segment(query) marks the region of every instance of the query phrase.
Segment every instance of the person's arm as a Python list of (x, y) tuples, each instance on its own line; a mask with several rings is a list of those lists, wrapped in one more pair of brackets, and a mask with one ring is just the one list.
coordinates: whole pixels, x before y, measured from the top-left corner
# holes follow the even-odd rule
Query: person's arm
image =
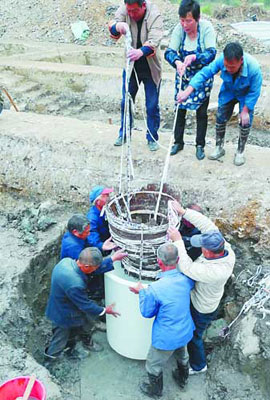
[(152, 287), (150, 285), (147, 289), (143, 289), (139, 291), (139, 295), (140, 309), (142, 315), (146, 318), (150, 318), (154, 317), (157, 313), (159, 308), (159, 303), (154, 291)]
[(93, 275), (98, 275), (103, 274), (110, 271), (114, 269), (113, 262), (117, 261), (121, 261), (124, 258), (128, 256), (128, 253), (121, 249), (119, 249), (111, 256), (104, 258), (103, 259), (102, 263), (99, 268), (95, 271), (94, 270)]
[(180, 57), (178, 53), (180, 46), (182, 38), (182, 28), (180, 24), (177, 24), (173, 30), (170, 41), (169, 46), (165, 51), (164, 56), (165, 60), (172, 66), (176, 69), (176, 61), (181, 61)]
[[(127, 16), (126, 8), (125, 5), (121, 5), (116, 11), (114, 20), (110, 21), (108, 26), (111, 38), (118, 40), (122, 35), (126, 33), (126, 29), (130, 29), (129, 28), (126, 22)], [(119, 24), (119, 25), (116, 24), (120, 23)]]
[(190, 86), (195, 89), (198, 89), (203, 83), (209, 79), (214, 77), (214, 75), (218, 73), (222, 68), (223, 64), (223, 55), (220, 56), (220, 57), (212, 62), (207, 66), (203, 68), (192, 78), (190, 82)]
[(248, 92), (246, 96), (245, 97), (245, 105), (248, 109), (249, 110), (253, 110), (257, 102), (260, 95), (262, 83), (262, 76), (260, 68), (258, 67), (253, 73), (250, 80), (250, 87)]
[(147, 40), (143, 43), (142, 44), (142, 49), (146, 47), (150, 48), (153, 51), (147, 56), (149, 57), (153, 57), (156, 53), (156, 51), (159, 46), (163, 36), (163, 20), (161, 15), (156, 5), (152, 4), (151, 3), (151, 7), (149, 15), (146, 24), (147, 22)]
[(96, 302), (88, 298), (87, 292), (85, 288), (79, 287), (72, 287), (67, 290), (66, 294), (71, 301), (76, 305), (78, 309), (87, 314), (94, 315), (99, 316), (97, 315), (102, 315), (103, 311), (104, 311), (104, 307), (99, 306)]

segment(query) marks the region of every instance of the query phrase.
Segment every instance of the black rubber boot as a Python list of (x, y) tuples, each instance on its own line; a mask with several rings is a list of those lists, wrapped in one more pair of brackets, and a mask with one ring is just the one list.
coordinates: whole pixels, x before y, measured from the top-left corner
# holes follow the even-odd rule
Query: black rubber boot
[(173, 378), (179, 387), (182, 389), (184, 388), (188, 380), (189, 373), (189, 369), (188, 365), (183, 365), (178, 362), (177, 363), (177, 367), (176, 369), (172, 371), (172, 374)]
[(245, 162), (245, 158), (243, 154), (245, 149), (245, 147), (250, 131), (250, 126), (244, 127), (243, 128), (240, 124), (240, 129), (238, 142), (238, 146), (236, 154), (235, 153), (234, 163), (236, 166), (240, 166), (244, 164)]
[(211, 153), (208, 157), (208, 159), (213, 160), (217, 160), (222, 157), (225, 153), (224, 146), (224, 138), (226, 130), (226, 124), (224, 123), (222, 124), (216, 123), (216, 147), (213, 153)]
[(140, 385), (140, 389), (143, 393), (149, 397), (153, 398), (157, 398), (162, 396), (163, 386), (163, 374), (162, 372), (157, 376), (148, 373), (149, 381), (150, 382), (144, 382)]

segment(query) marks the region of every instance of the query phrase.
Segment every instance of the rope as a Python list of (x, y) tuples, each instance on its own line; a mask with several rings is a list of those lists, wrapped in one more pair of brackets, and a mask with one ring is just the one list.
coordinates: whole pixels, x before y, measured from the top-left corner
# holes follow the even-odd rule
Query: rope
[[(125, 98), (124, 113), (123, 128), (124, 130), (122, 138), (121, 161), (120, 165), (119, 186), (119, 193), (123, 194), (124, 190), (127, 194), (127, 208), (129, 211), (129, 204), (130, 198), (129, 194), (131, 190), (130, 183), (131, 180), (134, 179), (134, 171), (132, 159), (131, 148), (131, 138), (130, 115), (130, 105), (131, 97), (129, 92), (130, 72), (130, 60), (131, 59), (127, 58), (126, 66), (125, 87)], [(126, 138), (127, 144), (125, 159), (126, 159), (126, 187), (127, 188), (123, 189), (122, 179), (123, 175), (124, 153), (124, 146), (123, 146), (125, 137)], [(128, 30), (125, 35), (125, 47), (127, 53), (131, 48), (131, 44), (132, 40), (130, 30)], [(130, 216), (129, 212), (127, 216)]]
[[(166, 179), (169, 165), (170, 158), (170, 154), (173, 141), (174, 137), (174, 133), (176, 124), (179, 106), (179, 103), (178, 103), (176, 108), (173, 126), (172, 132), (168, 148), (167, 149), (167, 153), (164, 166), (163, 173), (161, 181), (159, 193), (157, 202), (154, 215), (154, 219), (156, 222), (159, 207), (160, 203), (161, 195), (163, 191), (163, 187), (165, 180)], [(182, 79), (180, 76), (180, 88)]]
[[(220, 335), (221, 337), (225, 338), (229, 335), (231, 331), (231, 327), (237, 322), (242, 314), (246, 314), (252, 307), (256, 307), (260, 313), (264, 314), (263, 315), (262, 319), (265, 319), (266, 314), (270, 314), (270, 310), (267, 310), (264, 306), (267, 301), (270, 300), (270, 272), (268, 271), (262, 274), (262, 266), (258, 266), (256, 273), (252, 277), (248, 279), (247, 283), (249, 287), (253, 287), (256, 285), (258, 288), (254, 295), (247, 301), (245, 302), (240, 311), (234, 320), (226, 327), (221, 330)], [(264, 276), (258, 283), (258, 277), (263, 274)], [(247, 281), (243, 281), (244, 284)]]

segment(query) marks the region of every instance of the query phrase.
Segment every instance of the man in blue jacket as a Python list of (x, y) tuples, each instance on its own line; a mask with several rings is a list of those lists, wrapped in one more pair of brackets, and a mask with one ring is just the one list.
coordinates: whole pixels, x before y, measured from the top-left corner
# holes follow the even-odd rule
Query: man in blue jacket
[(84, 248), (89, 247), (89, 242), (86, 240), (90, 233), (90, 225), (88, 219), (82, 214), (74, 214), (69, 220), (67, 225), (68, 231), (64, 235), (62, 239), (61, 248), (61, 259), (68, 257), (77, 260), (81, 252)]
[(120, 314), (114, 311), (113, 304), (106, 307), (101, 307), (88, 297), (87, 288), (87, 277), (99, 268), (102, 273), (109, 271), (113, 268), (112, 263), (114, 261), (113, 256), (109, 263), (101, 267), (103, 258), (101, 252), (96, 248), (88, 247), (81, 252), (77, 261), (70, 258), (64, 258), (55, 266), (52, 273), (50, 294), (46, 310), (46, 315), (48, 319), (52, 321), (53, 335), (50, 343), (45, 352), (46, 359), (51, 360), (55, 360), (62, 354), (65, 349), (73, 349), (75, 345), (75, 337), (79, 335), (83, 343), (91, 351), (102, 351), (102, 346), (94, 342), (92, 338), (94, 319), (105, 314), (110, 314), (116, 317)]
[(147, 356), (146, 365), (149, 381), (144, 383), (140, 387), (141, 391), (150, 397), (158, 397), (162, 395), (163, 385), (163, 366), (174, 352), (177, 363), (177, 369), (173, 371), (173, 377), (178, 385), (183, 388), (187, 381), (189, 370), (188, 363), (189, 359), (186, 346), (193, 336), (194, 324), (191, 317), (190, 310), (190, 292), (194, 286), (193, 280), (178, 272), (176, 268), (178, 261), (178, 251), (175, 245), (167, 242), (159, 247), (157, 253), (157, 260), (161, 270), (158, 281), (154, 282), (145, 290), (140, 282), (136, 287), (130, 287), (130, 290), (135, 293), (139, 293), (140, 309), (142, 315), (147, 318), (155, 317), (152, 330), (152, 343)]
[(254, 110), (256, 104), (260, 94), (262, 83), (262, 74), (258, 63), (253, 57), (244, 52), (240, 44), (236, 42), (231, 42), (226, 45), (222, 55), (217, 59), (205, 67), (192, 78), (188, 87), (183, 91), (178, 93), (178, 102), (181, 103), (186, 100), (193, 91), (201, 86), (202, 83), (210, 79), (220, 71), (223, 82), (219, 94), (218, 105), (218, 109), (216, 117), (216, 149), (208, 158), (211, 160), (217, 160), (225, 155), (224, 144), (224, 139), (227, 121), (231, 118), (235, 105), (239, 103), (240, 118), (238, 147), (234, 159), (234, 165), (239, 166), (245, 164), (245, 159), (243, 154), (252, 123)]
[(96, 247), (100, 249), (104, 256), (108, 254), (117, 246), (110, 240), (110, 234), (108, 224), (105, 213), (105, 207), (109, 200), (109, 195), (113, 192), (113, 188), (107, 188), (103, 186), (95, 186), (91, 191), (89, 197), (90, 202), (91, 206), (87, 214), (87, 217), (90, 223), (91, 231), (88, 239), (90, 246)]
[[(88, 219), (84, 215), (80, 214), (74, 214), (69, 220), (67, 225), (68, 231), (64, 235), (62, 239), (61, 250), (61, 259), (68, 257), (77, 260), (80, 254), (83, 249), (90, 246), (89, 242), (90, 226)], [(92, 298), (97, 300), (104, 298), (104, 285), (102, 269), (99, 268), (98, 270), (92, 273), (88, 280), (88, 288), (91, 292)], [(112, 264), (111, 258), (105, 258), (102, 262), (102, 266)], [(109, 240), (106, 241), (109, 243)]]

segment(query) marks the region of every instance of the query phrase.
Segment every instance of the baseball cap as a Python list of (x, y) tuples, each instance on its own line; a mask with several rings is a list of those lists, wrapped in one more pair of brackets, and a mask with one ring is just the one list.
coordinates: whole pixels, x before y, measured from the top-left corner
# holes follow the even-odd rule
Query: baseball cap
[(192, 236), (190, 240), (191, 245), (194, 247), (203, 247), (211, 251), (215, 251), (222, 247), (224, 245), (225, 241), (225, 240), (221, 233), (217, 230), (213, 230), (202, 234)]
[(91, 203), (93, 203), (100, 195), (105, 194), (109, 194), (113, 192), (115, 190), (112, 188), (107, 188), (103, 186), (95, 186), (91, 191), (89, 197)]

